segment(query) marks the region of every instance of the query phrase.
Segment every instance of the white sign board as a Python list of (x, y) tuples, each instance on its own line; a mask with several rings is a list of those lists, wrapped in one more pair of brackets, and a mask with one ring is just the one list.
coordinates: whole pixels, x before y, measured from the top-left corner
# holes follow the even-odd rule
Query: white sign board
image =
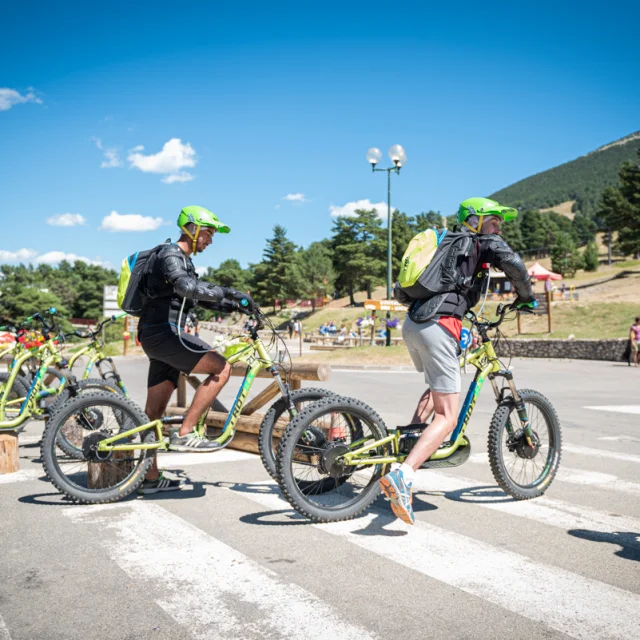
[(103, 316), (108, 317), (122, 312), (117, 303), (117, 293), (118, 287), (114, 286), (104, 285), (103, 302)]

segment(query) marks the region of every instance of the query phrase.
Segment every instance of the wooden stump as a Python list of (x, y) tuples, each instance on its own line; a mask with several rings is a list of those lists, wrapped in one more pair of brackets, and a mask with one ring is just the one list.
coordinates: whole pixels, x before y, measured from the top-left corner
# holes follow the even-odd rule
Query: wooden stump
[(18, 436), (16, 432), (0, 432), (0, 474), (7, 474), (19, 471), (19, 455)]
[(105, 462), (89, 462), (88, 467), (88, 489), (103, 489), (112, 487), (119, 483), (133, 470), (134, 460), (123, 460), (123, 458), (130, 458), (137, 453), (134, 451), (115, 451), (110, 459)]

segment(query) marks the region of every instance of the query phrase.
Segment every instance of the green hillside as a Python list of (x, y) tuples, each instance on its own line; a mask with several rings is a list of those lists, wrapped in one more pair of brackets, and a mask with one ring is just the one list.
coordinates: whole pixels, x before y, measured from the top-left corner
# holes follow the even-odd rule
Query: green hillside
[(636, 151), (640, 146), (640, 131), (602, 147), (586, 155), (556, 167), (529, 177), (498, 191), (490, 196), (502, 203), (525, 209), (538, 209), (551, 207), (575, 199), (574, 212), (578, 211), (590, 217), (594, 217), (602, 191), (607, 187), (617, 184), (619, 167), (625, 161), (636, 161)]

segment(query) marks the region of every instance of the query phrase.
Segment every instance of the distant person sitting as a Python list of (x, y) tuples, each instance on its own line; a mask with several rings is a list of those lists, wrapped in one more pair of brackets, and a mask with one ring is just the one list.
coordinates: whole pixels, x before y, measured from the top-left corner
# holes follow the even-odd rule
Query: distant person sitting
[(635, 323), (631, 325), (630, 330), (630, 338), (631, 354), (632, 354), (635, 366), (637, 367), (639, 366), (640, 350), (640, 317), (635, 317)]
[(328, 327), (328, 331), (331, 333), (337, 333), (337, 328), (334, 321), (332, 320), (329, 325)]

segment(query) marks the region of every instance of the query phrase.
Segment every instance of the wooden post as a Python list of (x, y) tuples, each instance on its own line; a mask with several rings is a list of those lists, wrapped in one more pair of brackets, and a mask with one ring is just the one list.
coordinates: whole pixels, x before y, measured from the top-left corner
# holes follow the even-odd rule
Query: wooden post
[(186, 387), (186, 375), (181, 374), (178, 381), (177, 396), (177, 406), (183, 408), (187, 406)]
[(521, 324), (521, 315), (520, 311), (517, 311), (517, 333), (520, 334), (522, 333)]
[(552, 322), (551, 299), (551, 293), (548, 289), (546, 292), (547, 309), (548, 319), (548, 333), (552, 333)]
[(302, 326), (300, 322), (298, 322), (299, 329), (298, 333), (299, 337), (299, 356), (302, 356)]
[(101, 489), (113, 487), (124, 479), (133, 469), (134, 460), (122, 460), (122, 458), (132, 458), (140, 453), (129, 451), (114, 451), (110, 460), (106, 462), (88, 462), (88, 489)]
[(18, 433), (11, 431), (0, 432), (0, 474), (7, 474), (19, 471), (19, 452)]
[(370, 346), (374, 346), (375, 344), (375, 309), (374, 311), (373, 309), (371, 318), (372, 316), (373, 323), (371, 329)]

